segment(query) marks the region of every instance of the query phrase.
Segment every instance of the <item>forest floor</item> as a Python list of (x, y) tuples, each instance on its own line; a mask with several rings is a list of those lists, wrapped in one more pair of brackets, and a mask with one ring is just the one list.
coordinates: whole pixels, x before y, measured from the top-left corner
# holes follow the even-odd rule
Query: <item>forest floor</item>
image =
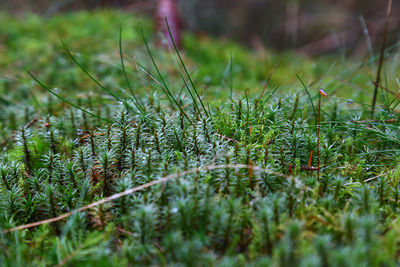
[(400, 253), (400, 164), (400, 144), (398, 87), (399, 55), (397, 46), (387, 47), (376, 109), (372, 115), (371, 102), (379, 57), (372, 52), (363, 59), (347, 58), (345, 50), (322, 58), (310, 58), (290, 52), (277, 52), (266, 49), (254, 52), (230, 41), (186, 33), (181, 52), (157, 48), (152, 24), (148, 19), (114, 11), (96, 11), (65, 14), (46, 19), (31, 14), (19, 18), (0, 12), (0, 40), (0, 266), (89, 266), (166, 265), (187, 266), (398, 266)]

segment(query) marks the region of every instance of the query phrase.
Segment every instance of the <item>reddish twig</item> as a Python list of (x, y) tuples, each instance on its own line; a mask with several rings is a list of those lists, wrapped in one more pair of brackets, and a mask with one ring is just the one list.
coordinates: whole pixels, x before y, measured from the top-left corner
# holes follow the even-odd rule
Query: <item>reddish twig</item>
[(378, 66), (376, 80), (374, 84), (374, 93), (372, 103), (371, 113), (371, 117), (375, 116), (374, 115), (377, 97), (378, 90), (380, 82), (381, 77), (381, 73), (383, 64), (384, 54), (386, 43), (387, 36), (389, 25), (389, 20), (391, 12), (392, 0), (388, 0), (388, 4), (386, 18), (384, 31), (383, 36), (383, 40), (380, 53), (379, 64)]
[(217, 133), (216, 135), (222, 138), (223, 139), (236, 143), (238, 143), (240, 142), (236, 140), (222, 135)]
[(321, 100), (322, 96), (327, 97), (327, 96), (326, 92), (322, 89), (320, 89), (319, 94), (318, 114), (317, 134), (317, 172), (317, 177), (319, 181), (320, 175), (320, 152), (319, 154), (320, 146), (320, 123), (321, 117), (320, 119), (321, 104)]

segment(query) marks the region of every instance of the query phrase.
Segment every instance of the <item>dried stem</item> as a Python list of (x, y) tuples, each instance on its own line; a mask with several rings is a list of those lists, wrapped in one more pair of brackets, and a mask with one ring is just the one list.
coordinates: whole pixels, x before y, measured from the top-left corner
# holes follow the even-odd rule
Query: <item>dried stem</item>
[(210, 165), (198, 168), (191, 169), (186, 171), (174, 174), (157, 179), (145, 184), (124, 191), (110, 196), (97, 201), (90, 204), (74, 210), (70, 212), (52, 218), (23, 225), (7, 229), (6, 229), (0, 233), (7, 233), (21, 230), (30, 228), (41, 225), (58, 221), (66, 218), (72, 215), (95, 207), (114, 200), (119, 198), (150, 187), (154, 185), (166, 182), (186, 175), (196, 173), (202, 171), (209, 171), (213, 170), (231, 168), (235, 169), (240, 168), (248, 169), (251, 168), (254, 172), (254, 170), (259, 171), (281, 177), (294, 179), (294, 177), (290, 176), (263, 168), (257, 166), (253, 166), (241, 164), (226, 164), (224, 165)]
[(318, 116), (317, 133), (317, 173), (318, 181), (320, 178), (320, 155), (319, 151), (320, 143), (320, 119), (321, 101), (322, 96), (323, 95), (319, 94), (318, 112)]
[(389, 20), (391, 12), (392, 0), (389, 0), (388, 3), (386, 18), (382, 44), (380, 54), (379, 63), (377, 71), (376, 81), (374, 83), (374, 93), (372, 102), (371, 117), (375, 116), (374, 115), (375, 108), (376, 104), (378, 90), (380, 82), (384, 56), (385, 46), (386, 48), (386, 42), (389, 25)]

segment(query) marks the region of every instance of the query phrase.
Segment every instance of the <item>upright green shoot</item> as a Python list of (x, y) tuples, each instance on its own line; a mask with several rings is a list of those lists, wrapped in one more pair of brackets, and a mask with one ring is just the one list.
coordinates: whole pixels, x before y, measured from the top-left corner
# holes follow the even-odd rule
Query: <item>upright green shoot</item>
[(61, 100), (66, 103), (76, 108), (89, 115), (107, 122), (112, 122), (112, 121), (105, 118), (103, 118), (85, 109), (84, 109), (68, 100), (59, 95), (52, 90), (46, 86), (40, 81), (28, 70), (26, 70), (27, 72), (38, 85), (47, 91)]
[[(190, 119), (183, 109), (179, 104), (175, 97), (172, 94), (162, 75), (161, 74), (149, 47), (148, 43), (144, 35), (143, 29), (141, 27), (140, 31), (141, 31), (142, 38), (145, 44), (147, 51), (148, 55), (149, 55), (155, 69), (161, 82), (156, 81), (158, 85), (162, 88), (164, 92), (167, 96), (169, 100), (177, 106), (189, 122), (192, 123)], [(146, 71), (149, 76), (150, 74), (154, 81), (155, 80), (156, 80), (154, 76), (141, 65), (139, 65), (142, 69)]]
[(128, 86), (132, 97), (133, 97), (134, 103), (135, 105), (142, 114), (143, 115), (145, 116), (146, 114), (142, 106), (139, 101), (135, 95), (133, 91), (133, 89), (128, 78), (125, 67), (123, 54), (122, 49), (122, 25), (120, 25), (119, 40), (119, 49), (121, 64), (123, 72), (124, 77), (126, 82)]
[(178, 72), (181, 78), (184, 83), (184, 86), (187, 90), (193, 101), (193, 103), (195, 107), (199, 113), (200, 117), (203, 118), (202, 115), (202, 114), (197, 104), (197, 102), (194, 97), (184, 77), (183, 78), (183, 74), (179, 71)]
[(88, 77), (97, 85), (104, 91), (118, 101), (122, 102), (121, 98), (115, 94), (110, 90), (109, 89), (104, 87), (101, 83), (90, 74), (83, 65), (81, 65), (78, 61), (72, 54), (62, 39), (60, 39), (62, 44), (68, 55), (72, 60), (85, 74)]
[(303, 86), (307, 94), (313, 109), (314, 114), (316, 123), (317, 125), (317, 115), (315, 107), (312, 99), (307, 87), (304, 83), (303, 81), (297, 73), (296, 75), (297, 77)]
[(188, 78), (191, 85), (207, 117), (209, 117), (209, 115), (197, 90), (185, 65), (180, 54), (179, 50), (178, 50), (172, 35), (168, 22), (167, 18), (165, 16), (165, 21), (167, 26), (169, 35), (173, 45), (176, 53), (182, 66), (187, 77)]

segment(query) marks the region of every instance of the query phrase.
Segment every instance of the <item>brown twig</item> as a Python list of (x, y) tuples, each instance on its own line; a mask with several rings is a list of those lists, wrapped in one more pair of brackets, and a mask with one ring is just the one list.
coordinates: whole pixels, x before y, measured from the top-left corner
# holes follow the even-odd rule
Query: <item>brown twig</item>
[(318, 114), (318, 118), (317, 133), (317, 177), (319, 182), (320, 176), (320, 155), (319, 151), (320, 141), (320, 116), (321, 98), (321, 94), (319, 94)]
[(267, 173), (281, 177), (286, 178), (294, 178), (293, 176), (289, 176), (281, 173), (265, 169), (261, 167), (242, 164), (225, 164), (223, 165), (209, 165), (202, 167), (198, 168), (194, 168), (183, 172), (172, 174), (150, 182), (124, 191), (110, 196), (91, 203), (87, 205), (56, 217), (51, 218), (27, 224), (22, 225), (7, 229), (2, 231), (3, 234), (21, 230), (26, 229), (45, 224), (54, 222), (59, 221), (77, 213), (84, 211), (114, 200), (133, 193), (150, 187), (162, 183), (167, 182), (174, 179), (184, 176), (202, 171), (209, 171), (218, 169), (222, 169), (231, 168), (235, 169), (239, 168), (250, 169)]
[(222, 135), (217, 133), (215, 134), (220, 137), (221, 137), (221, 138), (235, 143), (239, 143), (240, 142), (236, 140)]
[(379, 84), (378, 85), (375, 81), (371, 82), (376, 86), (377, 86), (382, 89), (395, 96), (399, 94), (395, 92)]
[(33, 119), (23, 127), (26, 129), (27, 129), (34, 125), (38, 120), (39, 119), (35, 118)]
[(378, 178), (382, 176), (383, 175), (379, 175), (372, 177), (363, 181), (366, 182), (364, 183), (369, 182)]
[(367, 124), (379, 122), (390, 123), (394, 123), (398, 122), (398, 119), (387, 119), (382, 121), (376, 120), (350, 120), (350, 122), (359, 123), (365, 123)]
[[(92, 136), (92, 134), (87, 134), (83, 136), (79, 139), (79, 142), (82, 142), (83, 140)], [(102, 136), (107, 135), (107, 133), (94, 133), (93, 136)]]
[(260, 95), (257, 100), (257, 101), (261, 100), (261, 99), (265, 92), (269, 84), (273, 74), (274, 73), (276, 68), (278, 64), (276, 63), (273, 67), (268, 76), (266, 82)]
[(302, 170), (313, 171), (317, 171), (320, 170), (316, 167), (312, 166), (302, 166), (300, 167)]
[[(367, 179), (362, 182), (366, 183), (372, 181), (382, 176), (383, 175), (378, 175)], [(350, 183), (345, 183), (344, 186), (346, 186), (351, 185), (356, 183), (354, 182), (348, 182)]]
[(321, 117), (320, 115), (321, 111), (321, 102), (322, 96), (327, 97), (327, 96), (326, 92), (322, 89), (320, 89), (319, 94), (318, 112), (318, 116), (317, 133), (317, 171), (317, 175), (318, 181), (320, 178), (320, 139), (320, 135)]
[(355, 168), (359, 165), (360, 161), (357, 161), (355, 165), (348, 171), (346, 175), (348, 175), (355, 170)]
[(392, 0), (388, 0), (388, 4), (386, 18), (384, 31), (383, 36), (383, 40), (380, 53), (379, 64), (378, 66), (376, 80), (374, 84), (374, 93), (372, 101), (371, 116), (372, 118), (374, 115), (375, 107), (376, 105), (377, 95), (381, 77), (381, 73), (383, 64), (384, 55), (386, 44), (387, 35), (389, 26), (389, 20), (391, 12)]
[(119, 232), (129, 236), (133, 236), (134, 234), (134, 233), (119, 227), (116, 227), (116, 230)]

